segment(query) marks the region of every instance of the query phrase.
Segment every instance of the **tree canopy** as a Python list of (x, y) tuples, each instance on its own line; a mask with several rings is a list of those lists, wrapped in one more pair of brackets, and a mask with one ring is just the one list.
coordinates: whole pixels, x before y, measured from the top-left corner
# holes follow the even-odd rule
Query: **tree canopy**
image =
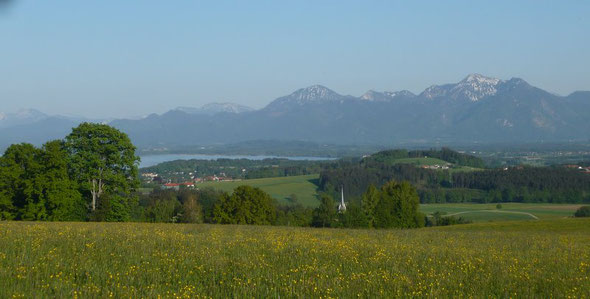
[[(407, 182), (403, 182), (399, 183), (395, 181), (390, 181), (382, 186), (378, 195), (379, 199), (374, 210), (373, 214), (368, 216), (374, 218), (374, 226), (377, 228), (415, 228), (424, 226), (424, 215), (419, 212), (419, 198), (416, 189), (412, 185)], [(376, 191), (369, 188), (367, 193), (373, 193)]]
[(24, 143), (10, 146), (0, 160), (0, 219), (37, 220), (84, 220), (84, 206), (81, 202), (81, 196), (74, 181), (71, 181), (68, 175), (67, 155), (61, 141), (52, 141), (47, 143), (41, 148), (36, 148), (32, 145)]
[[(0, 219), (67, 221), (77, 221), (90, 219), (114, 221), (123, 221), (130, 219), (131, 203), (135, 198), (132, 193), (138, 185), (137, 172), (138, 158), (135, 154), (135, 148), (127, 136), (114, 128), (100, 124), (83, 123), (72, 131), (64, 140), (50, 141), (39, 148), (27, 143), (11, 145), (0, 159)], [(88, 215), (88, 202), (93, 212), (101, 207), (101, 213), (94, 215)]]
[(270, 195), (258, 188), (244, 185), (235, 188), (231, 195), (223, 194), (214, 208), (214, 218), (215, 222), (225, 224), (245, 224), (268, 225), (273, 224), (276, 217), (276, 212), (275, 201)]
[(70, 173), (73, 178), (81, 187), (84, 193), (90, 193), (90, 204), (92, 211), (96, 210), (98, 202), (103, 194), (109, 193), (111, 198), (115, 199), (114, 204), (126, 206), (126, 202), (118, 195), (128, 194), (140, 185), (137, 178), (139, 159), (135, 154), (136, 149), (126, 134), (108, 125), (91, 123), (82, 123), (71, 132), (65, 139), (65, 145), (69, 155)]
[(320, 197), (320, 203), (319, 207), (314, 210), (312, 224), (316, 227), (330, 227), (334, 221), (336, 217), (336, 207), (335, 203), (333, 199), (330, 195), (326, 194), (322, 194)]

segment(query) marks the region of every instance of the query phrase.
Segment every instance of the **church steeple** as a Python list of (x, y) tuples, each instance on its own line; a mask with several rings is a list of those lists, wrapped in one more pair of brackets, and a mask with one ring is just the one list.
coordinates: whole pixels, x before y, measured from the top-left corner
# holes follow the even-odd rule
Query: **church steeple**
[(338, 206), (338, 211), (341, 212), (345, 212), (346, 210), (346, 206), (344, 200), (343, 185), (341, 188), (341, 201), (339, 205)]

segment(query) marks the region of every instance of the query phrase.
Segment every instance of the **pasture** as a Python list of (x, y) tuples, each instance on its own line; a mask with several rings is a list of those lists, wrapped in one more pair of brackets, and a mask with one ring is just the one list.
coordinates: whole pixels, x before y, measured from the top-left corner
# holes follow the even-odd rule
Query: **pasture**
[(124, 223), (48, 223), (0, 222), (0, 297), (42, 298), (97, 297), (150, 297), (181, 298), (212, 297), (216, 298), (239, 297), (275, 298), (296, 297), (329, 298), (348, 297), (539, 297), (590, 297), (590, 219), (554, 219), (550, 220), (488, 223), (408, 230), (350, 230), (275, 227)]
[(280, 203), (288, 203), (292, 194), (296, 194), (297, 202), (305, 206), (315, 207), (320, 203), (317, 199), (317, 187), (316, 182), (319, 178), (318, 174), (309, 175), (282, 177), (255, 179), (237, 181), (207, 182), (197, 184), (196, 187), (201, 188), (212, 187), (230, 193), (237, 187), (241, 185), (247, 185), (260, 188), (269, 194)]
[(419, 210), (428, 215), (437, 211), (446, 213), (447, 216), (461, 217), (476, 222), (499, 221), (531, 220), (548, 219), (554, 219), (571, 217), (581, 205), (577, 204), (554, 204), (532, 203), (501, 203), (502, 209), (496, 209), (496, 203), (483, 204), (473, 203), (454, 203), (450, 204), (421, 204)]

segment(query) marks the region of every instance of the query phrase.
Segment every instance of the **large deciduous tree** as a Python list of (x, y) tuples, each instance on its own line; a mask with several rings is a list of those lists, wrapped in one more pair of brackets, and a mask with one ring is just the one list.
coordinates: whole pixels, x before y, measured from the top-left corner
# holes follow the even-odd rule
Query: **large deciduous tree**
[(39, 157), (43, 166), (43, 171), (37, 178), (37, 184), (42, 191), (39, 195), (45, 203), (47, 211), (47, 220), (56, 221), (68, 221), (85, 220), (86, 216), (85, 204), (79, 191), (76, 182), (70, 179), (68, 172), (67, 155), (62, 140), (54, 140), (46, 143), (42, 148)]
[(135, 153), (136, 149), (126, 134), (108, 125), (89, 123), (82, 123), (71, 132), (65, 139), (65, 145), (70, 157), (70, 167), (72, 176), (80, 185), (84, 191), (90, 193), (90, 204), (92, 211), (96, 210), (101, 197), (106, 193), (119, 200), (123, 196), (127, 196), (140, 184), (137, 177), (139, 158)]
[(382, 186), (380, 193), (380, 198), (375, 209), (375, 227), (380, 228), (389, 228), (393, 227), (400, 228), (415, 228), (424, 226), (424, 215), (418, 211), (419, 207), (419, 198), (416, 190), (414, 186), (407, 182), (399, 183), (395, 181), (391, 181)]
[(236, 187), (231, 195), (223, 194), (214, 208), (214, 221), (218, 223), (229, 224), (249, 224), (266, 225), (273, 224), (276, 218), (276, 210), (275, 203), (270, 195), (258, 188), (244, 185)]

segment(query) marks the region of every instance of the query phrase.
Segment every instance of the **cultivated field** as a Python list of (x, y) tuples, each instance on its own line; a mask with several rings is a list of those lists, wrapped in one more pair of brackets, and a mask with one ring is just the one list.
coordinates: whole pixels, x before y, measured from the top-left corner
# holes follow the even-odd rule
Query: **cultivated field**
[(260, 188), (268, 193), (280, 203), (287, 203), (289, 197), (294, 193), (297, 197), (297, 201), (305, 206), (316, 207), (319, 203), (317, 199), (317, 186), (315, 181), (319, 179), (318, 173), (313, 175), (310, 175), (283, 177), (255, 179), (238, 181), (218, 182), (206, 182), (195, 185), (199, 188), (211, 187), (231, 193), (236, 186), (247, 185)]
[(58, 298), (79, 297), (239, 297), (275, 298), (300, 297), (381, 297), (390, 298), (404, 296), (448, 298), (453, 297), (590, 297), (590, 219), (556, 219), (552, 220), (489, 223), (409, 230), (353, 230), (207, 225), (109, 223), (44, 223), (0, 222), (0, 297), (54, 297)]

